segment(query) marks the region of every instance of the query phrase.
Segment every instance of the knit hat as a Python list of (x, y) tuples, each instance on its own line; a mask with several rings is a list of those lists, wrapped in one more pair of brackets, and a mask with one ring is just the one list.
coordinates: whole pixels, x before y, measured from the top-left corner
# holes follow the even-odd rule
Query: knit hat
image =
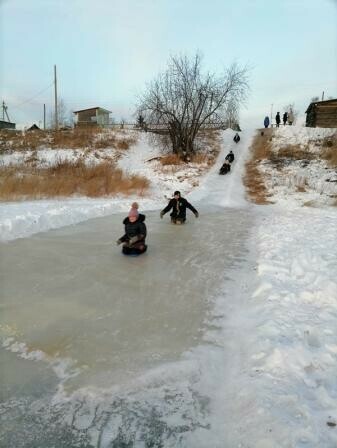
[(179, 195), (180, 197), (180, 194), (181, 196), (180, 191), (175, 191), (174, 194), (174, 196)]
[[(128, 215), (129, 219), (131, 217), (138, 217), (139, 215), (137, 208), (138, 208), (138, 205), (137, 203), (134, 203), (131, 208)], [(134, 207), (134, 204), (136, 204), (137, 206), (137, 207)]]

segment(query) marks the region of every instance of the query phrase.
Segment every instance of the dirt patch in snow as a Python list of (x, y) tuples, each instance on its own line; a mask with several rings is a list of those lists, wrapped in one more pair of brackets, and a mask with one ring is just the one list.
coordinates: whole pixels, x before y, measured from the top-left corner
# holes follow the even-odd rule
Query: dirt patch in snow
[(251, 150), (251, 157), (246, 166), (245, 184), (251, 201), (258, 204), (273, 202), (292, 201), (299, 205), (312, 206), (337, 205), (337, 129), (304, 128), (295, 126), (276, 129), (259, 130), (252, 143)]

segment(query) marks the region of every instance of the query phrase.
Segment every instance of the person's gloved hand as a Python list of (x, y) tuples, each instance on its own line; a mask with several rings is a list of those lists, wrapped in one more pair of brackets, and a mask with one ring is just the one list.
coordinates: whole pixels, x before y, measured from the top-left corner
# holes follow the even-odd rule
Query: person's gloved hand
[(119, 238), (116, 242), (116, 245), (118, 245), (122, 244), (122, 240), (120, 239)]
[(160, 213), (160, 218), (163, 219), (164, 213), (162, 210)]
[(196, 219), (197, 218), (199, 217), (199, 213), (197, 211), (195, 214)]
[(135, 237), (131, 237), (129, 240), (129, 245), (131, 245), (137, 242), (138, 240), (138, 236), (133, 236)]

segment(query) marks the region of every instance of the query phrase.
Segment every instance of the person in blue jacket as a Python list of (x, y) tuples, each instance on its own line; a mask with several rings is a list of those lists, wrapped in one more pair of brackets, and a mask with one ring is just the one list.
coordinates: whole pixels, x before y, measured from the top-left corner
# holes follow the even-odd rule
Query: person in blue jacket
[(270, 121), (268, 116), (266, 116), (264, 120), (264, 127), (267, 128), (269, 127)]

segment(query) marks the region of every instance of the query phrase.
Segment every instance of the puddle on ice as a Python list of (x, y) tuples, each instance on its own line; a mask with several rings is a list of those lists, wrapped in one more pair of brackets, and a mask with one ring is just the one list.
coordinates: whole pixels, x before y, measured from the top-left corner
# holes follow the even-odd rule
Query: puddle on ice
[(162, 222), (156, 213), (147, 213), (149, 253), (137, 258), (129, 258), (122, 255), (114, 242), (122, 234), (121, 215), (102, 218), (1, 245), (1, 311), (0, 329), (3, 346), (0, 353), (2, 390), (0, 446), (33, 448), (94, 447), (178, 447), (187, 434), (208, 431), (210, 426), (207, 394), (198, 394), (196, 385), (200, 374), (195, 353), (207, 350), (203, 337), (210, 318), (214, 297), (226, 294), (226, 274), (245, 260), (251, 216), (248, 210), (228, 209), (201, 210), (201, 216), (197, 221), (191, 214), (186, 226), (172, 226), (167, 216)]

